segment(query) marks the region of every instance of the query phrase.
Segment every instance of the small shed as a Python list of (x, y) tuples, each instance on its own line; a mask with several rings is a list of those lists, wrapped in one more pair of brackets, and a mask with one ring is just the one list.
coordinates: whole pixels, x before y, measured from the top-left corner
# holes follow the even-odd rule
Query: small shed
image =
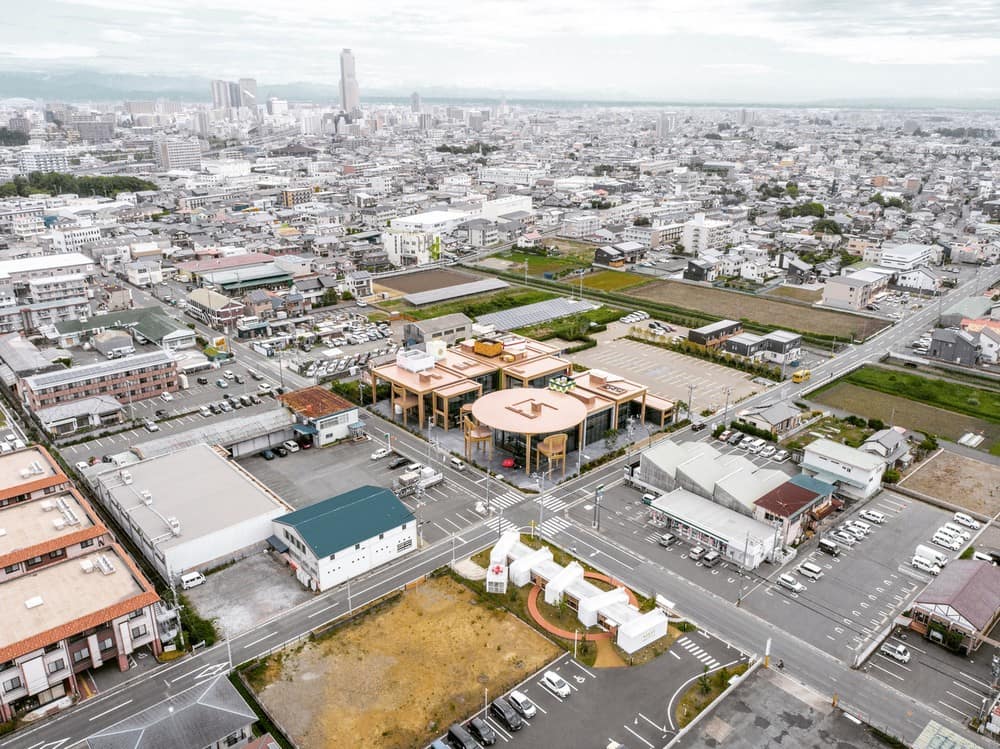
[(619, 626), (616, 643), (627, 653), (631, 654), (660, 638), (666, 635), (668, 622), (666, 614), (659, 608), (654, 609)]

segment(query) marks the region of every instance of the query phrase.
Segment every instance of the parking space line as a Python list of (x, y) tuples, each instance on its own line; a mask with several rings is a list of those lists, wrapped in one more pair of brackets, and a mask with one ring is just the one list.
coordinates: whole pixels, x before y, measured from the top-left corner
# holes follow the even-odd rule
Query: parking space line
[(982, 705), (973, 703), (961, 697), (950, 691), (946, 690), (946, 694), (947, 694), (964, 703), (974, 708), (974, 709), (979, 710)]
[(990, 685), (980, 680), (975, 678), (968, 675), (963, 672), (959, 672), (960, 675), (964, 677), (970, 681), (977, 683), (988, 689)]
[(654, 745), (633, 730), (626, 725), (625, 724), (624, 728), (631, 733), (638, 739), (651, 748), (649, 749), (654, 749)]
[(893, 673), (875, 663), (871, 663), (870, 665), (875, 668), (876, 668), (894, 678), (901, 681), (906, 681), (903, 677)]
[(966, 714), (962, 711), (956, 708), (949, 704), (939, 700), (938, 703), (939, 704), (952, 710), (959, 714), (964, 719)]
[(594, 673), (591, 672), (585, 668), (579, 663), (575, 660), (570, 660), (570, 663), (574, 665), (585, 673), (592, 678), (596, 678)]
[(462, 530), (462, 526), (460, 526), (449, 519), (449, 518), (446, 517), (441, 519), (445, 522), (448, 522), (455, 527), (456, 530)]
[(953, 680), (953, 684), (972, 693), (981, 699), (983, 695), (978, 692), (978, 691), (971, 688), (957, 681)]
[(667, 731), (667, 727), (658, 725), (646, 716), (641, 713), (638, 713), (639, 717), (640, 717), (649, 723), (655, 728), (664, 733)]

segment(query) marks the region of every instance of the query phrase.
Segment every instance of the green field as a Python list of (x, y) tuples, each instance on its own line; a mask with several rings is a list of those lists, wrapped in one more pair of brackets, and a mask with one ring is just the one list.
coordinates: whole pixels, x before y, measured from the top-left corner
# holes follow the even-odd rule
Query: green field
[(603, 270), (586, 275), (582, 281), (585, 288), (606, 291), (617, 291), (643, 285), (651, 280), (647, 277), (625, 272)]
[(514, 264), (510, 272), (524, 271), (524, 262), (528, 263), (528, 276), (541, 276), (545, 273), (561, 274), (566, 272), (590, 266), (590, 261), (581, 260), (571, 256), (546, 256), (514, 251), (495, 256)]
[(888, 369), (866, 366), (845, 376), (841, 381), (888, 394), (898, 396), (954, 412), (1000, 424), (1000, 391), (985, 389)]

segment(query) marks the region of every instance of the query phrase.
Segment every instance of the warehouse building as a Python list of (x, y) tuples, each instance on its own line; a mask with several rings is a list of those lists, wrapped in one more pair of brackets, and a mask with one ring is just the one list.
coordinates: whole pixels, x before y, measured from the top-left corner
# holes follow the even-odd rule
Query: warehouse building
[(292, 508), (234, 462), (226, 459), (222, 450), (201, 443), (136, 462), (126, 467), (101, 473), (93, 479), (94, 489), (100, 501), (151, 563), (166, 579), (175, 578), (188, 571), (210, 568), (245, 556), (261, 548), (271, 533), (271, 521)]
[(324, 591), (396, 559), (415, 549), (417, 545), (417, 525), (414, 516), (390, 490), (368, 484), (288, 514), (274, 520), (272, 545), (288, 554), (300, 583), (313, 590)]

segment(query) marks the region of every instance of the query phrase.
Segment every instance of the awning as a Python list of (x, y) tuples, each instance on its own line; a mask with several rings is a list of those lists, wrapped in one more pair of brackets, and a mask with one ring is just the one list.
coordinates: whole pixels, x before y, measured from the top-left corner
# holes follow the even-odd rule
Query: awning
[(349, 425), (349, 429), (353, 431), (359, 430), (363, 430), (365, 428), (365, 424), (361, 421), (357, 421)]
[(275, 535), (268, 536), (267, 542), (270, 546), (280, 553), (284, 553), (288, 551), (289, 547)]
[(303, 435), (315, 435), (319, 433), (316, 427), (311, 425), (305, 424), (299, 424), (297, 423), (292, 425), (293, 431)]

